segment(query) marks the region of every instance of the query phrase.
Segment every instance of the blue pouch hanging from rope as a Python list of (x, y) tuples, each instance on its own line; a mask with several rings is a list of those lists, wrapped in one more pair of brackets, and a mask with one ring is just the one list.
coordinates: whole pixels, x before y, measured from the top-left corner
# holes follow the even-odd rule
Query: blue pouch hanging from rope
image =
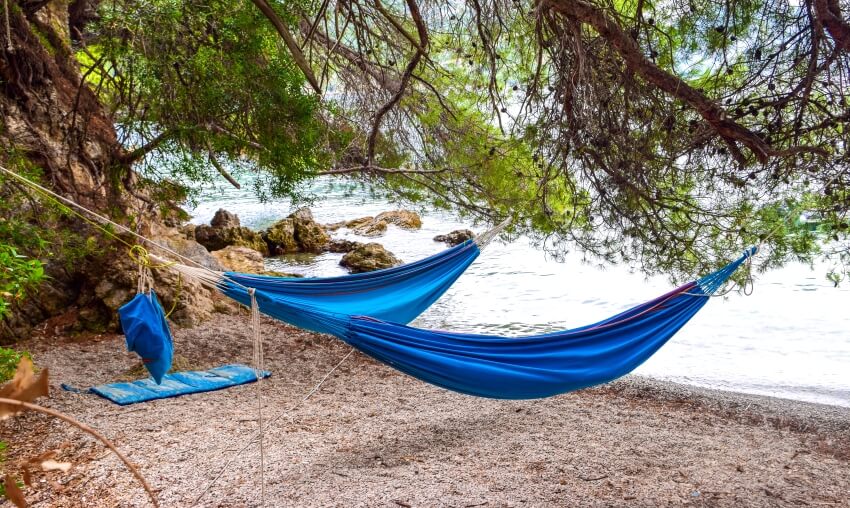
[(119, 317), (126, 339), (126, 343), (128, 351), (136, 352), (141, 358), (145, 366), (157, 384), (161, 383), (163, 377), (170, 369), (172, 364), (173, 346), (169, 327), (163, 310), (154, 291), (150, 289), (148, 293), (142, 292), (137, 294), (131, 301), (119, 308)]

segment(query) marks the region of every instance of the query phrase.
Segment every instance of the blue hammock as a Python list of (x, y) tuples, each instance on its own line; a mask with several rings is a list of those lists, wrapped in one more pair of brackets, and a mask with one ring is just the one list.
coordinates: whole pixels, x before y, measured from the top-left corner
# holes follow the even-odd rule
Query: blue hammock
[[(371, 288), (364, 294), (365, 307), (356, 297), (358, 291), (336, 292), (327, 285), (329, 303), (325, 303), (319, 294), (305, 290), (311, 287), (308, 279), (302, 299), (276, 292), (279, 283), (267, 278), (268, 286), (257, 285), (258, 277), (239, 281), (257, 288), (255, 296), (262, 312), (275, 318), (309, 329), (333, 334), (369, 356), (421, 380), (464, 394), (501, 399), (525, 399), (546, 397), (610, 381), (629, 373), (649, 358), (705, 305), (709, 298), (756, 249), (752, 247), (741, 257), (720, 270), (601, 322), (576, 329), (518, 338), (465, 334), (419, 329), (383, 320), (382, 315), (392, 319), (398, 311), (401, 322), (412, 319), (438, 297), (468, 264), (448, 262), (435, 273), (429, 270), (419, 276), (409, 274), (399, 266), (398, 277), (411, 276), (406, 283), (386, 286), (387, 293), (369, 283), (369, 277), (362, 277), (363, 286)], [(245, 304), (251, 301), (247, 289), (228, 283), (220, 287), (226, 294)], [(353, 308), (360, 308), (372, 316), (354, 315)], [(447, 251), (459, 256), (468, 246)], [(396, 299), (405, 303), (398, 307)]]
[(145, 367), (149, 372), (157, 384), (161, 383), (163, 376), (171, 369), (173, 350), (173, 344), (169, 326), (165, 315), (154, 290), (147, 293), (139, 293), (129, 302), (119, 308), (119, 319), (126, 338), (126, 344), (128, 351), (136, 352), (141, 358)]
[(349, 315), (368, 315), (374, 318), (407, 324), (418, 316), (443, 294), (480, 254), (479, 246), (472, 239), (461, 244), (419, 261), (384, 270), (327, 278), (287, 278), (230, 272), (226, 272), (217, 286), (226, 295), (249, 307), (250, 299), (247, 288), (255, 288), (258, 300), (262, 300), (261, 311), (275, 318), (307, 330), (338, 335), (343, 334)]

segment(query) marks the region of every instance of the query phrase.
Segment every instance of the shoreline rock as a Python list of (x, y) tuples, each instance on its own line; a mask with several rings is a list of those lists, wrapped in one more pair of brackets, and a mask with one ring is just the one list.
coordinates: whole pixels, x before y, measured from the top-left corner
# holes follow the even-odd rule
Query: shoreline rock
[(265, 271), (264, 259), (260, 252), (253, 249), (241, 246), (229, 246), (209, 253), (228, 271), (259, 274)]
[(223, 209), (219, 209), (213, 218), (210, 225), (199, 225), (195, 227), (193, 232), (195, 240), (211, 252), (223, 249), (229, 246), (240, 246), (253, 249), (265, 255), (269, 253), (268, 246), (260, 234), (240, 225), (239, 217)]
[(436, 242), (442, 242), (447, 244), (450, 246), (456, 246), (468, 240), (475, 238), (475, 234), (469, 229), (462, 229), (458, 230), (455, 230), (449, 233), (436, 236), (432, 239)]
[(340, 265), (347, 268), (352, 273), (363, 273), (388, 268), (402, 264), (402, 261), (386, 249), (380, 244), (373, 242), (359, 245), (344, 255), (340, 261)]
[(420, 216), (416, 212), (408, 210), (384, 211), (375, 216), (367, 216), (345, 221), (338, 222), (324, 225), (325, 230), (330, 231), (335, 231), (342, 228), (347, 228), (357, 235), (369, 237), (377, 237), (382, 235), (388, 230), (388, 225), (392, 224), (400, 228), (408, 230), (420, 229), (422, 225), (422, 221)]
[(418, 213), (408, 210), (398, 210), (394, 211), (388, 211), (380, 213), (375, 217), (375, 221), (383, 221), (397, 226), (403, 229), (412, 230), (421, 228), (422, 224), (422, 220)]
[(277, 222), (260, 235), (266, 245), (268, 252), (272, 255), (277, 255), (298, 252), (320, 253), (324, 251), (331, 240), (324, 227), (316, 222), (308, 208), (300, 208), (286, 218)]
[(336, 253), (347, 253), (364, 244), (360, 242), (343, 239), (332, 239), (328, 245), (327, 252)]

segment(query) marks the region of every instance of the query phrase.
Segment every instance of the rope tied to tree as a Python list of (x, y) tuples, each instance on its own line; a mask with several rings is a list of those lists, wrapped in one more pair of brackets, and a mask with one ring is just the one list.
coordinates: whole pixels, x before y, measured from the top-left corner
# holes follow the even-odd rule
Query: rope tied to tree
[(253, 287), (248, 290), (251, 301), (251, 320), (253, 344), (253, 362), (257, 380), (256, 386), (258, 436), (260, 467), (261, 499), (260, 506), (265, 506), (265, 453), (264, 446), (263, 397), (262, 384), (264, 376), (264, 359), (263, 342), (260, 333), (260, 312), (256, 296), (256, 291)]

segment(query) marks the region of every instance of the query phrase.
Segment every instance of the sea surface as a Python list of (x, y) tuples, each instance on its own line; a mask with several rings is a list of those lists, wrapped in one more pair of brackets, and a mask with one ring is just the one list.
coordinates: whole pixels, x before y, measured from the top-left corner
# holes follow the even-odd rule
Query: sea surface
[[(724, 298), (715, 298), (635, 373), (651, 377), (699, 386), (850, 407), (850, 281), (836, 288), (825, 276), (830, 266), (794, 264), (756, 276), (754, 292), (750, 297), (734, 293)], [(558, 330), (590, 324), (669, 291), (671, 284), (662, 276), (648, 278), (626, 266), (604, 266), (582, 263), (580, 254), (570, 255), (561, 263), (553, 260), (527, 239), (521, 238), (508, 244), (494, 241), (445, 295), (412, 324), (417, 327), (514, 336)], [(225, 183), (208, 186), (190, 211), (193, 223), (208, 223), (217, 209), (224, 208), (239, 215), (243, 225), (260, 231), (293, 211), (293, 204), (285, 200), (260, 202), (248, 181), (240, 191)], [(446, 212), (424, 211), (422, 229), (408, 232), (391, 225), (384, 236), (373, 239), (360, 238), (343, 229), (334, 236), (381, 243), (403, 261), (415, 261), (447, 247), (432, 240), (433, 236), (461, 228), (482, 232), (487, 226), (472, 227)], [(317, 199), (310, 205), (317, 222), (332, 223), (401, 208), (365, 190), (355, 190), (321, 179), (308, 187)], [(268, 269), (321, 277), (347, 273), (338, 264), (342, 254), (329, 253), (318, 255), (293, 255), (267, 259)]]

